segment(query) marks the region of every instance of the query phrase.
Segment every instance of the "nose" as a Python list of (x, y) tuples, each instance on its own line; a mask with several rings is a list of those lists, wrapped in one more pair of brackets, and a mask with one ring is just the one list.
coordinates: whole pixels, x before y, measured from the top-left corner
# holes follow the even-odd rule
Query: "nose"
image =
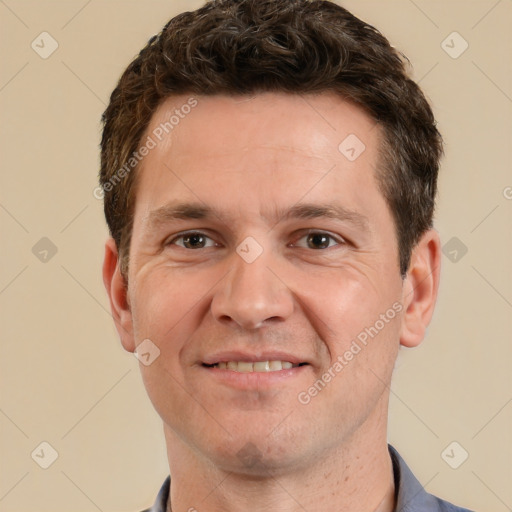
[(283, 321), (290, 317), (293, 312), (293, 296), (291, 291), (281, 279), (275, 269), (277, 265), (272, 265), (272, 257), (265, 252), (250, 264), (236, 253), (232, 254), (233, 264), (231, 269), (215, 290), (211, 305), (212, 314), (217, 321), (227, 324), (232, 323), (237, 325), (244, 329), (255, 329), (263, 326), (267, 323)]

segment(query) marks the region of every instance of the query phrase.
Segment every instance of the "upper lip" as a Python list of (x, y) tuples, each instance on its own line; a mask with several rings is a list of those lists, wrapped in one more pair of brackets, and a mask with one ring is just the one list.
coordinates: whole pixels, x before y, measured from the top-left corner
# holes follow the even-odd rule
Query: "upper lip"
[(305, 363), (309, 362), (305, 359), (288, 353), (275, 351), (261, 351), (256, 353), (252, 353), (239, 351), (223, 351), (205, 357), (202, 362), (203, 364), (212, 365), (220, 362), (237, 361), (249, 362), (268, 361), (287, 361), (293, 364)]

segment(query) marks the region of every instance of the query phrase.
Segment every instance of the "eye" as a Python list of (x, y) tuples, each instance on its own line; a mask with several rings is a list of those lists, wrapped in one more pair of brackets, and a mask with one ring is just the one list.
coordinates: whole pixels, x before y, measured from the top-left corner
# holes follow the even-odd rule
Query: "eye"
[(186, 249), (202, 249), (208, 247), (213, 247), (217, 245), (211, 238), (200, 232), (188, 232), (177, 236), (168, 242), (166, 242), (166, 245), (177, 245)]
[[(342, 245), (346, 243), (343, 239), (335, 237), (331, 234), (319, 231), (310, 231), (300, 238), (298, 242), (293, 243), (292, 246), (304, 247), (311, 249), (326, 249), (334, 245)], [(299, 243), (300, 241), (306, 239), (306, 245)], [(331, 244), (332, 241), (335, 244)]]

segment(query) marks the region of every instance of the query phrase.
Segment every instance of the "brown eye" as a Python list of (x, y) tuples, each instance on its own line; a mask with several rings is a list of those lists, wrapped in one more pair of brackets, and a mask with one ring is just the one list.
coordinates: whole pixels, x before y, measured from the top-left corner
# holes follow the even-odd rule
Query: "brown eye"
[[(345, 242), (341, 239), (336, 238), (328, 233), (315, 231), (311, 231), (305, 235), (299, 239), (300, 240), (292, 245), (296, 246), (310, 249), (319, 250), (326, 249), (331, 247), (335, 245), (341, 245)], [(305, 243), (299, 242), (303, 240), (307, 241)]]
[(324, 234), (318, 233), (313, 233), (308, 235), (307, 241), (310, 248), (319, 249), (326, 249), (329, 245), (329, 236)]
[[(215, 246), (215, 242), (209, 237), (199, 232), (189, 232), (178, 236), (171, 241), (168, 245), (174, 244), (185, 248), (186, 249), (200, 249)], [(179, 240), (182, 243), (178, 243)]]

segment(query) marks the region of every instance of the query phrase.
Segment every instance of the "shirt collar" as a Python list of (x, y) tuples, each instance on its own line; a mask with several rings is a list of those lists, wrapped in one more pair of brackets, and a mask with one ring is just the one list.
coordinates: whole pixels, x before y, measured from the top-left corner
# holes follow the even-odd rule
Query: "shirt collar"
[(394, 447), (388, 444), (388, 449), (392, 460), (395, 484), (395, 489), (396, 505), (395, 512), (420, 512), (424, 510), (429, 510), (438, 511), (438, 506), (431, 502), (430, 495), (426, 492)]
[(405, 462), (393, 446), (388, 445), (388, 449), (392, 460), (395, 484), (395, 489), (396, 505), (395, 512), (471, 512), (470, 510), (456, 506), (428, 493), (413, 474)]
[[(472, 512), (465, 509), (453, 506), (426, 492), (423, 487), (413, 474), (395, 448), (388, 444), (388, 448), (392, 462), (395, 485), (395, 493), (396, 505), (395, 512), (434, 512), (438, 511), (463, 512)], [(170, 489), (170, 476), (168, 476), (164, 482), (152, 507), (142, 512), (166, 512), (166, 507)]]

